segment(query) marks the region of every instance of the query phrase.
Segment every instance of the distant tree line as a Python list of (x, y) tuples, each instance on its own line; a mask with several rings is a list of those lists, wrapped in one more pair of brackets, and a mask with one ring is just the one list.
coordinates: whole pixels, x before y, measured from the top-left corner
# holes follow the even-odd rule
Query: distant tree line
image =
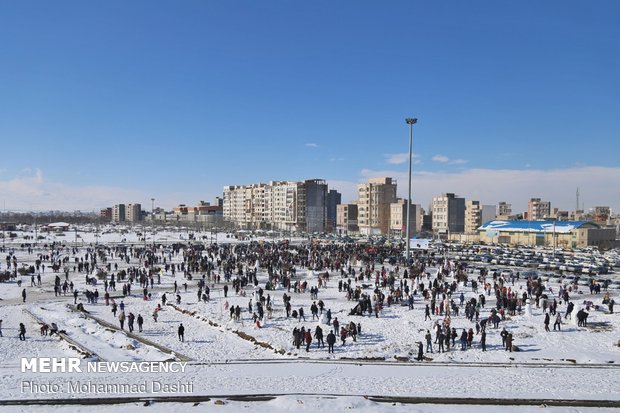
[(66, 222), (72, 224), (95, 224), (99, 222), (100, 218), (98, 214), (92, 213), (83, 213), (56, 211), (40, 212), (21, 212), (8, 211), (4, 212), (0, 212), (0, 222), (5, 223), (10, 223), (31, 225), (35, 223), (42, 225), (57, 222)]

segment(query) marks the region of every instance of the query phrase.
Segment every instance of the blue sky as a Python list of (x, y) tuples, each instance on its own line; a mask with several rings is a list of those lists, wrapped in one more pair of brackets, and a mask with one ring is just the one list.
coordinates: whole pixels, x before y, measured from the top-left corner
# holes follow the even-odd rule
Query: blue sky
[(414, 198), (425, 207), (433, 195), (450, 191), (491, 204), (504, 199), (521, 208), (532, 195), (550, 199), (553, 206), (573, 210), (575, 188), (580, 185), (586, 207), (605, 204), (620, 209), (618, 152), (620, 125), (620, 3), (614, 1), (428, 2), (406, 1), (328, 1), (306, 2), (274, 1), (161, 1), (51, 2), (4, 2), (0, 10), (0, 135), (3, 147), (0, 163), (0, 197), (10, 209), (95, 209), (118, 202), (140, 202), (149, 205), (151, 196), (163, 207), (214, 199), (225, 185), (282, 180), (325, 178), (351, 201), (356, 182), (388, 173), (400, 180), (399, 193), (406, 194), (407, 115), (420, 118), (414, 129)]

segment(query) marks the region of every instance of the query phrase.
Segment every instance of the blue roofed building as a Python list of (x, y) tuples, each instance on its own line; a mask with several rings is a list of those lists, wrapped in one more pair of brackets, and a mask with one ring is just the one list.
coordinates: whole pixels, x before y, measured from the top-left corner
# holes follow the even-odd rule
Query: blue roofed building
[(616, 241), (616, 232), (614, 228), (603, 228), (594, 222), (582, 221), (536, 221), (514, 220), (493, 220), (483, 224), (478, 229), (480, 240), (487, 243), (497, 243), (501, 244), (551, 246), (571, 248), (590, 246), (596, 246), (600, 248), (613, 248)]

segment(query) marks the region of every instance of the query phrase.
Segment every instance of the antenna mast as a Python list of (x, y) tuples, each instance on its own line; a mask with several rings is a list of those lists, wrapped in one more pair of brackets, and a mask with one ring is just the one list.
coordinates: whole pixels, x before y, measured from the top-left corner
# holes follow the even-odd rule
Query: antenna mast
[(580, 196), (579, 189), (577, 186), (576, 197), (576, 211), (579, 210), (579, 198)]

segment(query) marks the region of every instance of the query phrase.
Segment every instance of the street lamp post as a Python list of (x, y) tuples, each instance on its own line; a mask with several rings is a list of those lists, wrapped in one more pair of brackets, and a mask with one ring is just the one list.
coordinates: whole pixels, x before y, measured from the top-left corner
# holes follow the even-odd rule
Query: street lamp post
[(153, 246), (155, 242), (155, 232), (154, 211), (154, 204), (155, 198), (151, 198), (152, 206), (151, 220), (152, 238), (153, 238), (152, 240)]
[(406, 258), (408, 263), (410, 256), (410, 239), (411, 203), (411, 190), (412, 168), (412, 133), (413, 125), (417, 122), (417, 118), (406, 118), (405, 121), (409, 125), (410, 129), (409, 146), (409, 157), (408, 180), (408, 193), (407, 212), (406, 235)]

